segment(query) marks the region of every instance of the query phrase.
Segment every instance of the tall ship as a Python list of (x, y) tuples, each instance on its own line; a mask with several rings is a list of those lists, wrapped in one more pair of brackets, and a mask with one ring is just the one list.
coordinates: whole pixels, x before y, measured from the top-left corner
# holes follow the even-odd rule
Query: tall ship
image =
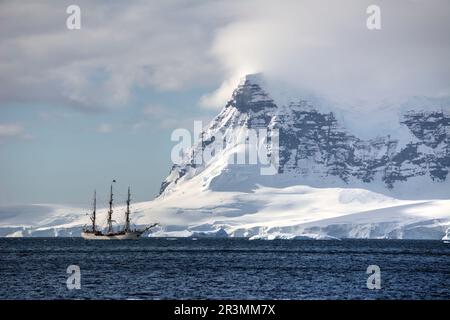
[(447, 244), (450, 244), (450, 226), (446, 231), (446, 233), (444, 237), (442, 239), (443, 242)]
[(107, 230), (104, 232), (98, 229), (96, 225), (96, 192), (94, 191), (93, 211), (90, 217), (92, 223), (91, 227), (85, 226), (81, 234), (82, 238), (90, 240), (135, 240), (139, 238), (142, 234), (158, 225), (158, 223), (151, 224), (145, 228), (141, 229), (132, 229), (130, 221), (130, 210), (131, 196), (130, 187), (128, 187), (128, 195), (126, 205), (127, 203), (125, 214), (125, 224), (122, 230), (114, 231), (112, 218), (113, 214), (113, 186), (111, 183), (109, 202), (109, 207), (107, 219)]

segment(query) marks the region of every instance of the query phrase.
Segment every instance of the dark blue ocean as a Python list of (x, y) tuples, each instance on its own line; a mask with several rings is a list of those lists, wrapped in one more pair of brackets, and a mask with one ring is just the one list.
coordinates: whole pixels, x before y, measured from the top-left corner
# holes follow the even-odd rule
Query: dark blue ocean
[[(242, 239), (142, 239), (138, 241), (86, 241), (79, 238), (40, 238), (4, 239), (0, 240), (0, 299), (7, 299), (450, 299), (450, 246), (437, 241), (376, 240), (314, 241), (297, 240), (253, 241)], [(379, 265), (381, 272), (381, 290), (369, 290), (366, 284), (368, 276), (365, 271), (369, 265)], [(66, 273), (68, 265), (79, 265), (81, 274), (80, 289), (69, 290), (65, 283), (70, 274)]]

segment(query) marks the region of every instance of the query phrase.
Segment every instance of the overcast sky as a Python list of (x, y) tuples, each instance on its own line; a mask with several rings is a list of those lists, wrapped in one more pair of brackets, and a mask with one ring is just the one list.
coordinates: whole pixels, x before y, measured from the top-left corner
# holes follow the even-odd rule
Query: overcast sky
[[(162, 179), (170, 168), (170, 131), (179, 126), (191, 128), (193, 119), (211, 119), (223, 105), (240, 77), (247, 73), (263, 72), (268, 78), (281, 80), (292, 86), (330, 97), (338, 101), (373, 101), (425, 95), (436, 97), (448, 96), (450, 89), (450, 2), (446, 0), (346, 1), (231, 1), (6, 1), (0, 3), (0, 204), (40, 202), (83, 203), (93, 188), (105, 187), (111, 176), (120, 176), (124, 184), (133, 184), (137, 200), (150, 199), (156, 192)], [(381, 7), (382, 30), (372, 31), (366, 28), (366, 9), (371, 3)], [(66, 7), (75, 3), (81, 7), (81, 30), (67, 30), (66, 25)]]

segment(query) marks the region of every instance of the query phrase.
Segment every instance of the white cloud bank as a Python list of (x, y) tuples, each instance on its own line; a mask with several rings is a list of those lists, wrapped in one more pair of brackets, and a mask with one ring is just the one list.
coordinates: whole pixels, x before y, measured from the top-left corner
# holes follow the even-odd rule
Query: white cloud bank
[[(366, 26), (366, 9), (373, 1), (312, 1), (262, 2), (252, 8), (240, 19), (231, 23), (220, 30), (215, 39), (212, 51), (219, 59), (229, 73), (231, 79), (241, 75), (243, 70), (264, 72), (267, 78), (279, 79), (292, 86), (341, 100), (366, 100), (370, 101), (402, 98), (415, 95), (444, 96), (450, 93), (450, 12), (450, 1), (376, 1), (381, 8), (382, 30), (370, 31)], [(218, 101), (221, 94), (228, 95), (226, 81), (221, 89), (214, 93), (211, 97)]]
[(415, 95), (446, 96), (450, 94), (450, 2), (443, 0), (418, 0), (376, 1), (381, 8), (382, 30), (372, 32), (366, 28), (366, 9), (374, 1), (356, 0), (330, 1), (317, 0), (313, 1), (181, 1), (78, 1), (82, 15), (82, 30), (70, 31), (65, 28), (66, 8), (71, 3), (62, 1), (55, 5), (52, 1), (28, 2), (4, 1), (0, 5), (0, 104), (16, 101), (56, 101), (86, 109), (126, 105), (136, 87), (164, 90), (184, 90), (194, 87), (223, 82), (218, 90), (202, 98), (201, 105), (212, 107), (221, 107), (240, 77), (247, 73), (264, 72), (267, 78), (282, 80), (292, 86), (341, 100), (383, 100)]

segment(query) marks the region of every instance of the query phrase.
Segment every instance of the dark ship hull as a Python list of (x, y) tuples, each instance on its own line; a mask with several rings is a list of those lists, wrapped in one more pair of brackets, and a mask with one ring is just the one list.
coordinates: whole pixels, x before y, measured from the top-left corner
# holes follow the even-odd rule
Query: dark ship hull
[(83, 231), (81, 234), (82, 238), (83, 238), (87, 240), (136, 240), (145, 232), (143, 231), (130, 231), (105, 234), (98, 232), (87, 231)]

